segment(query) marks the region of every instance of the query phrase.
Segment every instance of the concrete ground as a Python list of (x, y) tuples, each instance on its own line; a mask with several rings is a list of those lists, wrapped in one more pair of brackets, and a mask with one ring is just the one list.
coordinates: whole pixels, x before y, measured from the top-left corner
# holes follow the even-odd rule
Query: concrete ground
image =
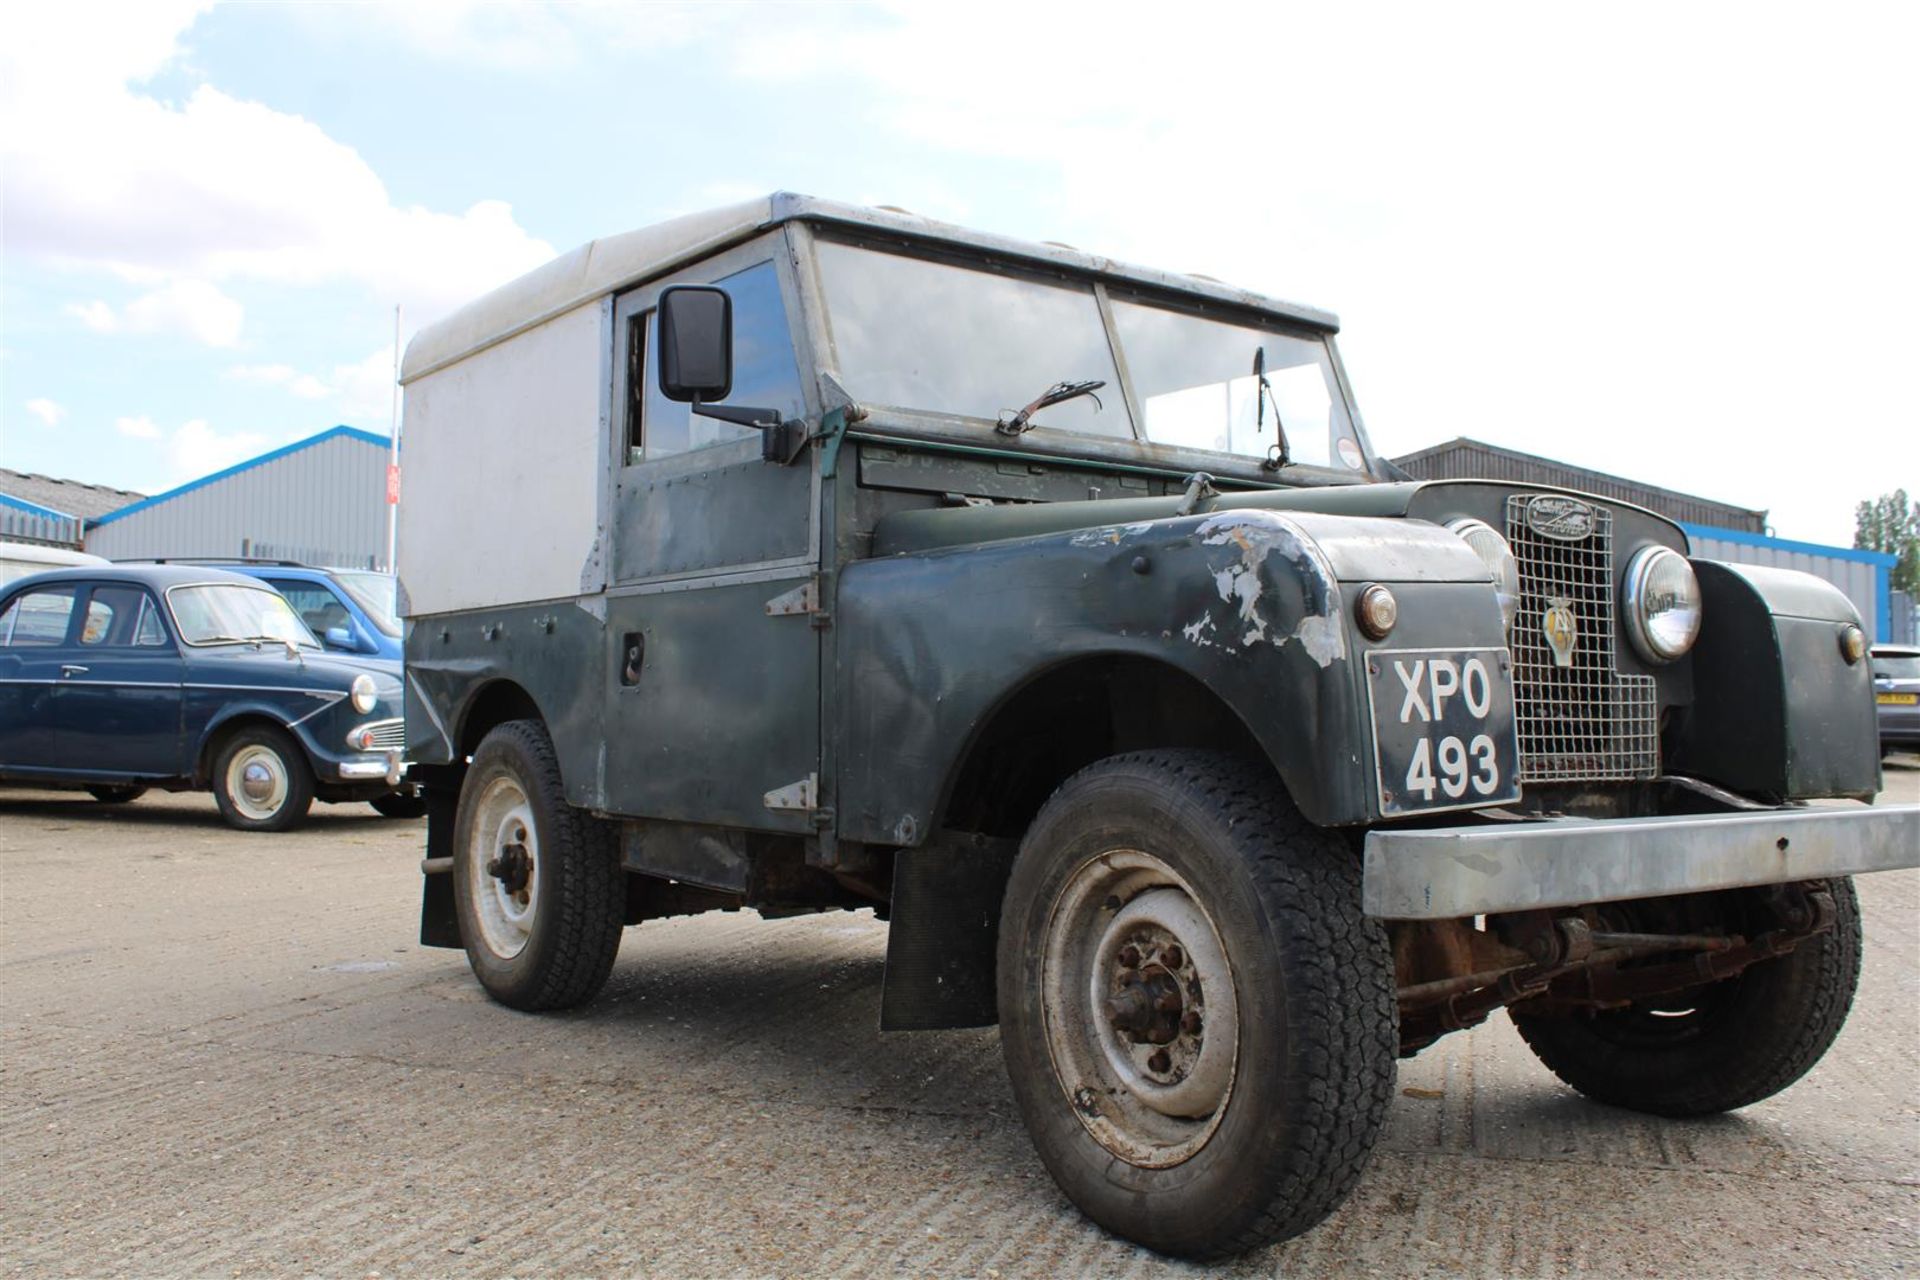
[[(150, 796), (119, 810), (63, 794), (0, 791), (0, 1274), (322, 1274), (337, 1276), (651, 1274), (1151, 1275), (1196, 1272), (1111, 1238), (1079, 1217), (1049, 1180), (1020, 1129), (992, 1030), (881, 1037), (876, 1028), (885, 930), (866, 913), (763, 922), (748, 913), (651, 923), (628, 932), (612, 983), (595, 1005), (572, 1015), (528, 1017), (486, 1002), (458, 954), (414, 945), (423, 823), (382, 820), (364, 806), (320, 807), (302, 832), (252, 837), (225, 829), (207, 796)], [(1781, 1097), (1704, 1122), (1660, 1122), (1583, 1101), (1536, 1064), (1503, 1017), (1404, 1063), (1387, 1133), (1356, 1195), (1307, 1236), (1215, 1270), (1231, 1275), (1886, 1275), (1920, 1270), (1920, 872), (1863, 878), (1869, 953), (1851, 1021), (1822, 1065)], [(1887, 800), (1920, 801), (1920, 769), (1889, 769)]]

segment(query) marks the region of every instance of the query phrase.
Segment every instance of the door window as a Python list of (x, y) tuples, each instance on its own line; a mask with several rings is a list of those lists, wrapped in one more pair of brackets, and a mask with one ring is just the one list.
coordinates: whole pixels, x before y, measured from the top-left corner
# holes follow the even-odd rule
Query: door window
[(337, 627), (350, 626), (350, 614), (345, 604), (327, 586), (311, 582), (291, 580), (269, 580), (271, 585), (285, 597), (313, 633), (323, 638), (328, 630)]
[(14, 647), (58, 645), (65, 641), (74, 606), (76, 591), (74, 585), (35, 590), (15, 599), (0, 616), (0, 645)]
[(157, 615), (157, 608), (148, 592), (129, 584), (96, 587), (90, 596), (79, 640), (81, 645), (91, 647), (160, 647), (166, 645), (166, 637)]
[[(733, 332), (733, 382), (727, 404), (775, 410), (783, 419), (804, 415), (804, 395), (774, 263), (763, 262), (713, 282), (731, 296)], [(655, 459), (748, 437), (750, 431), (735, 424), (693, 415), (688, 404), (670, 401), (660, 393), (655, 355), (655, 312), (649, 310), (629, 322), (628, 460)], [(635, 411), (639, 413), (640, 431), (633, 430)]]

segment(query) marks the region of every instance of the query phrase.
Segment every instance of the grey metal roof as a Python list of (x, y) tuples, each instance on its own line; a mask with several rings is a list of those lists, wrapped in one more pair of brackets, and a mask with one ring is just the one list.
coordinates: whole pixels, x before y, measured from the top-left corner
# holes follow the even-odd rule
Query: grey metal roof
[(99, 485), (0, 468), (0, 493), (67, 515), (90, 519), (104, 515), (142, 499), (144, 494)]
[(800, 220), (851, 227), (975, 250), (999, 257), (1099, 275), (1271, 313), (1329, 331), (1338, 330), (1338, 319), (1331, 312), (1238, 289), (1207, 278), (1136, 266), (1063, 245), (1035, 243), (968, 229), (894, 209), (867, 208), (784, 192), (694, 214), (589, 242), (479, 298), (418, 333), (408, 345), (400, 380), (406, 383), (590, 301), (661, 274), (786, 222)]
[(1679, 522), (1764, 534), (1768, 512), (1745, 508), (1550, 459), (1462, 437), (1392, 459), (1393, 464), (1420, 480), (1481, 479), (1522, 482), (1570, 489), (1629, 502)]

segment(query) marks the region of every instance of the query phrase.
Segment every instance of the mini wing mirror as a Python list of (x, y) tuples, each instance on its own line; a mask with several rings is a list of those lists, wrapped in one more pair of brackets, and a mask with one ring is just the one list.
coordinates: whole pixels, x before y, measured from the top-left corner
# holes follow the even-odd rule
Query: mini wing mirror
[(724, 290), (708, 286), (673, 286), (663, 291), (657, 303), (658, 380), (661, 393), (675, 402), (713, 403), (725, 400), (731, 390), (732, 362), (731, 299)]

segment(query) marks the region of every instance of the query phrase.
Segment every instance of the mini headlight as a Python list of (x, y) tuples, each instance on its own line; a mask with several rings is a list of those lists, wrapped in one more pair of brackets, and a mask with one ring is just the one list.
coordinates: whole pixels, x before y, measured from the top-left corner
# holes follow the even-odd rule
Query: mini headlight
[(1520, 577), (1517, 563), (1507, 539), (1481, 519), (1461, 518), (1447, 523), (1447, 529), (1463, 540), (1485, 563), (1492, 578), (1502, 615), (1503, 625), (1510, 630), (1518, 611), (1520, 600)]
[(377, 701), (377, 688), (371, 676), (364, 673), (356, 676), (351, 686), (351, 700), (354, 711), (364, 714), (372, 710)]
[(1686, 558), (1669, 548), (1656, 546), (1641, 549), (1629, 563), (1624, 584), (1624, 612), (1630, 641), (1641, 657), (1652, 663), (1664, 663), (1680, 657), (1694, 645), (1701, 625), (1701, 594), (1696, 576)]

